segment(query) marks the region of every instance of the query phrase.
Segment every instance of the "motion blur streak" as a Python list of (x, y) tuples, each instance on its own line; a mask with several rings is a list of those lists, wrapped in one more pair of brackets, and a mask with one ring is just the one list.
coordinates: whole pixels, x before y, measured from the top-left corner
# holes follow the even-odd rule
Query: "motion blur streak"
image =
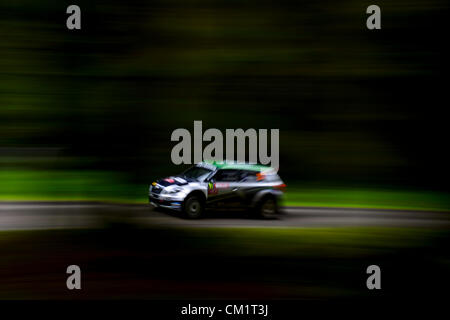
[[(328, 1), (134, 0), (80, 0), (75, 3), (81, 8), (81, 30), (66, 29), (66, 4), (48, 0), (1, 0), (0, 7), (0, 224), (0, 299), (148, 298), (171, 299), (220, 298), (284, 299), (373, 298), (365, 286), (367, 265), (378, 264), (382, 269), (383, 298), (438, 296), (437, 285), (449, 288), (448, 213), (450, 206), (449, 187), (448, 118), (443, 116), (448, 98), (448, 0), (416, 0), (376, 1), (382, 12), (382, 30), (366, 29), (367, 2), (354, 0)], [(187, 168), (172, 165), (170, 134), (177, 128), (191, 128), (194, 120), (203, 120), (204, 130), (211, 128), (279, 128), (280, 137), (280, 174), (287, 185), (284, 216), (271, 222), (228, 215), (191, 222), (168, 213), (156, 213), (146, 206), (148, 186), (154, 179), (178, 173)], [(65, 286), (67, 265), (79, 264), (83, 275), (81, 293), (68, 292)]]
[(323, 185), (448, 189), (449, 159), (444, 150), (447, 140), (445, 118), (440, 116), (442, 101), (446, 101), (445, 76), (448, 71), (445, 44), (445, 19), (449, 4), (444, 1), (416, 1), (376, 2), (383, 10), (383, 29), (373, 33), (365, 28), (365, 5), (357, 1), (344, 1), (337, 4), (327, 1), (126, 1), (78, 1), (82, 14), (82, 30), (70, 31), (65, 28), (65, 7), (50, 0), (38, 1), (2, 1), (0, 5), (0, 156), (2, 175), (14, 175), (15, 186), (0, 186), (0, 194), (12, 193), (16, 196), (33, 191), (19, 185), (19, 180), (53, 180), (56, 174), (61, 186), (55, 190), (45, 190), (45, 181), (36, 181), (33, 192), (49, 197), (74, 194), (79, 198), (95, 192), (99, 198), (114, 192), (126, 197), (143, 197), (142, 189), (110, 190), (117, 183), (146, 184), (154, 177), (175, 169), (170, 160), (170, 132), (177, 128), (190, 128), (194, 120), (202, 120), (210, 128), (280, 128), (280, 157), (281, 171), (288, 183), (312, 182)]

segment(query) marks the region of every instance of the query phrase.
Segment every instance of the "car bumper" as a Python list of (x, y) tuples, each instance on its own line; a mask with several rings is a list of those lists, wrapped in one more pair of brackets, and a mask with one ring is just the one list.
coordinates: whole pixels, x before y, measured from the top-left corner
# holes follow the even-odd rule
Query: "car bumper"
[(182, 205), (182, 199), (164, 198), (159, 196), (155, 196), (151, 194), (149, 196), (149, 203), (154, 206), (178, 211), (181, 211)]

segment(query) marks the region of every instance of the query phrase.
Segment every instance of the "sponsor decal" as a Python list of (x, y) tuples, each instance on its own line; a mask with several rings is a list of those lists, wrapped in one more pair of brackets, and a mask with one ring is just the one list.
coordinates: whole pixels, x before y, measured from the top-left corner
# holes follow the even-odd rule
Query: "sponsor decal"
[(220, 189), (221, 188), (227, 188), (229, 187), (229, 183), (222, 183), (218, 182), (220, 183), (216, 183), (216, 187)]
[(218, 191), (216, 187), (216, 183), (209, 182), (208, 185), (208, 194), (217, 194)]

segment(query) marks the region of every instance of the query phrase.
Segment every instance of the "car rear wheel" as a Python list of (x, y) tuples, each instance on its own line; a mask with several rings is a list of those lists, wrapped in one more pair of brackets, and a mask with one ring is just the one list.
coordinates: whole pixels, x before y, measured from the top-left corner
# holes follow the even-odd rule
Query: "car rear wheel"
[(184, 203), (183, 210), (187, 218), (193, 219), (197, 219), (201, 217), (203, 213), (204, 209), (204, 207), (203, 203), (198, 197), (194, 196), (191, 196), (186, 199)]
[(272, 196), (268, 196), (263, 198), (257, 207), (257, 212), (259, 216), (265, 219), (273, 219), (277, 217), (279, 212), (277, 201), (276, 201), (275, 197)]

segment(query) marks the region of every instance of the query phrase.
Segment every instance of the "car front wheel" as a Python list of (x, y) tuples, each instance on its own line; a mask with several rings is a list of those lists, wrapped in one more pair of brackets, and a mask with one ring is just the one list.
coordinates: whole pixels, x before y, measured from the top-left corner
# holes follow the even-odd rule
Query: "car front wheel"
[(194, 196), (191, 196), (186, 199), (184, 203), (183, 210), (187, 218), (193, 219), (197, 219), (201, 217), (203, 213), (204, 207), (203, 203), (198, 197)]

